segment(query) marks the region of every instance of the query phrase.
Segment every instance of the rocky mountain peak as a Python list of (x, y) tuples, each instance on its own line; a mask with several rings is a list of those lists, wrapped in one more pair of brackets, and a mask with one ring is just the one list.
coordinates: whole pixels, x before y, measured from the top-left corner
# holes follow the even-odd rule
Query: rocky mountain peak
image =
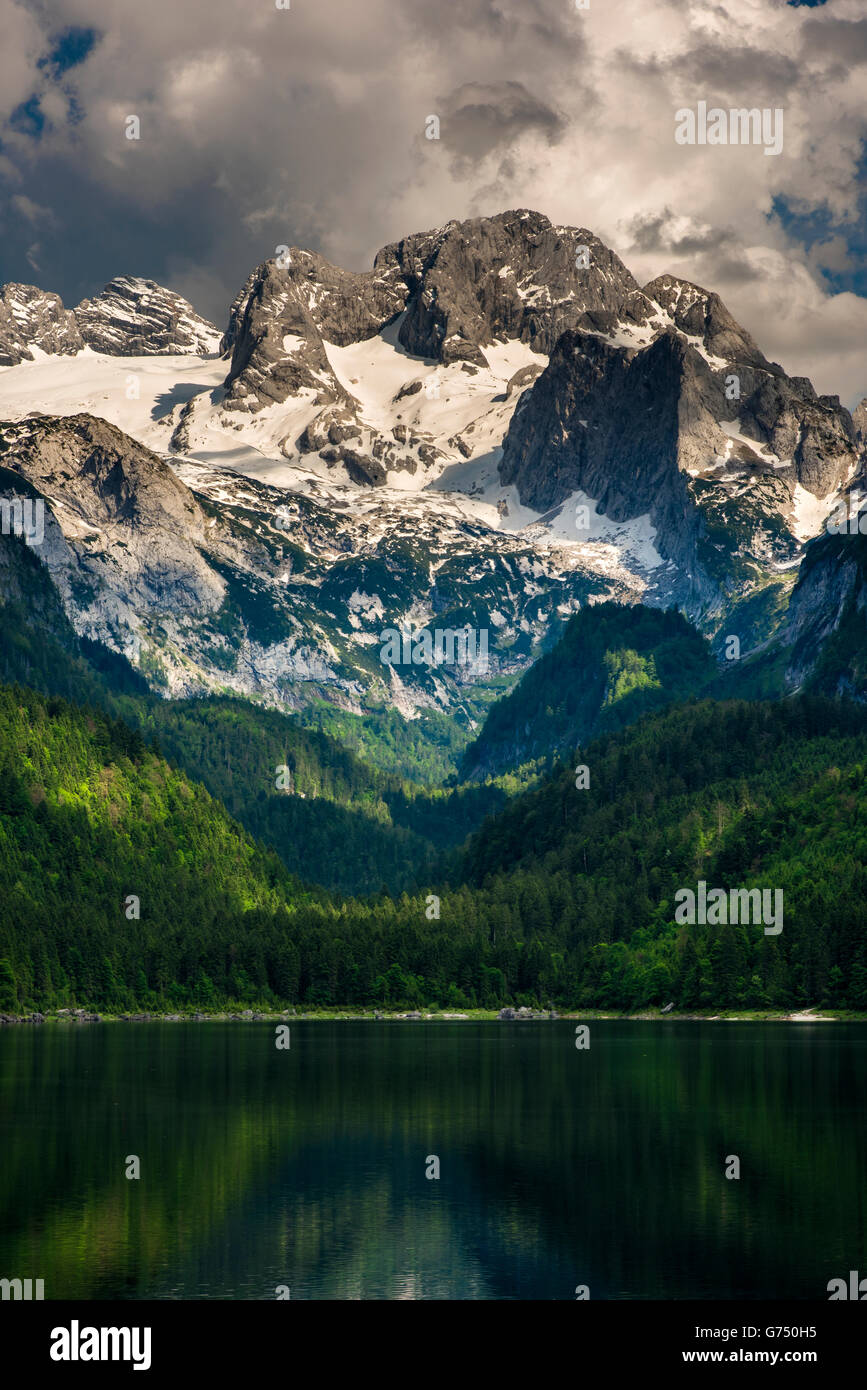
[[(406, 429), (397, 406), (395, 427), (384, 432), (365, 418), (349, 382), (338, 380), (329, 351), (373, 339), (389, 325), (394, 350), (407, 356), (405, 390), (420, 390), (419, 365), (464, 366), (468, 372), (488, 369), (485, 348), (515, 340), (539, 355), (549, 353), (562, 333), (575, 325), (602, 332), (644, 324), (657, 310), (622, 263), (590, 230), (554, 226), (542, 213), (519, 209), (493, 217), (454, 221), (434, 231), (413, 235), (380, 250), (371, 271), (349, 273), (316, 254), (294, 247), (256, 268), (234, 301), (220, 349), (232, 357), (221, 410), (255, 415), (269, 407), (308, 400), (314, 414), (279, 442), (283, 454), (316, 452), (332, 466), (340, 463), (352, 479), (364, 483), (384, 483), (389, 471), (430, 466), (437, 454), (430, 441)], [(174, 447), (185, 447), (187, 419), (183, 420)]]
[(83, 344), (73, 311), (65, 309), (59, 295), (30, 285), (8, 283), (0, 287), (0, 366), (14, 366), (21, 362), (34, 360), (34, 349), (44, 354), (74, 354), (82, 348)]
[(437, 231), (409, 237), (382, 250), (373, 262), (376, 270), (397, 266), (408, 287), (407, 311), (398, 340), (409, 352), (448, 363), (463, 360), (484, 367), (484, 346), (498, 339), (519, 339), (538, 352), (549, 353), (562, 332), (582, 324), (589, 315), (610, 323), (623, 314), (643, 323), (648, 308), (639, 298), (638, 285), (619, 258), (587, 229), (555, 226), (545, 215), (524, 209), (448, 224)]
[(128, 276), (119, 276), (110, 281), (101, 293), (78, 304), (73, 312), (82, 341), (94, 351), (111, 355), (129, 356), (191, 354), (207, 355), (218, 351), (221, 336), (215, 326), (199, 316), (187, 300), (151, 280)]
[(691, 282), (666, 274), (656, 278), (643, 287), (643, 294), (660, 306), (669, 320), (685, 335), (699, 340), (709, 354), (728, 363), (745, 363), (768, 369), (769, 364), (751, 337), (734, 319), (719, 296)]
[(256, 410), (304, 390), (311, 390), (331, 402), (346, 397), (332, 374), (323, 342), (342, 346), (372, 337), (403, 308), (407, 288), (395, 273), (343, 271), (316, 254), (292, 247), (279, 263), (275, 258), (256, 267), (231, 306), (228, 327), (221, 341), (221, 351), (231, 354), (226, 404), (229, 409)]

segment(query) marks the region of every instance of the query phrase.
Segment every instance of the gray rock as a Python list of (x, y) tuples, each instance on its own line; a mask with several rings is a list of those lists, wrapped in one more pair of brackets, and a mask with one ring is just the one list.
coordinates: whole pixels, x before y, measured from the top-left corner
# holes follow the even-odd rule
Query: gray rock
[(643, 286), (642, 293), (650, 300), (659, 304), (679, 331), (688, 336), (700, 338), (708, 353), (732, 363), (749, 364), (769, 371), (769, 364), (749, 334), (735, 321), (718, 295), (692, 283), (669, 275), (663, 275)]
[[(817, 402), (772, 364), (756, 365), (758, 349), (736, 326), (716, 297), (701, 291), (681, 321), (714, 348), (744, 355), (714, 367), (673, 322), (645, 346), (623, 347), (582, 329), (567, 333), (558, 340), (548, 366), (521, 400), (507, 432), (499, 469), (502, 483), (517, 485), (521, 502), (544, 512), (554, 508), (578, 488), (597, 500), (597, 511), (618, 523), (648, 514), (655, 531), (655, 548), (680, 571), (673, 592), (691, 616), (701, 621), (720, 610), (726, 599), (745, 570), (759, 588), (775, 566), (792, 562), (801, 544), (786, 517), (792, 515), (795, 484), (823, 497), (842, 484), (858, 461), (855, 433), (849, 413)], [(724, 389), (731, 371), (739, 377), (741, 400), (728, 401)], [(733, 440), (721, 423), (734, 420), (755, 445)], [(733, 537), (728, 549), (720, 547), (720, 525)]]
[(14, 366), (21, 362), (34, 360), (33, 347), (47, 354), (74, 354), (84, 347), (73, 311), (65, 309), (59, 295), (28, 285), (8, 283), (0, 287), (0, 366)]
[[(402, 280), (408, 288), (406, 315), (401, 324), (398, 340), (412, 353), (447, 363), (462, 361), (485, 367), (484, 347), (497, 339), (516, 337), (536, 351), (549, 354), (562, 332), (587, 322), (588, 313), (627, 315), (632, 322), (644, 322), (653, 310), (632, 276), (617, 256), (587, 229), (555, 226), (543, 215), (523, 208), (490, 217), (451, 222), (436, 231), (412, 236), (384, 248), (375, 259), (374, 270)], [(580, 247), (589, 249), (589, 267), (577, 265)]]
[(203, 355), (215, 354), (219, 350), (220, 334), (216, 327), (200, 317), (185, 299), (151, 280), (122, 276), (111, 280), (99, 295), (81, 301), (74, 310), (74, 320), (83, 343), (100, 353), (123, 356), (194, 354)]
[(77, 630), (136, 655), (149, 626), (164, 628), (171, 615), (201, 625), (203, 616), (220, 608), (226, 591), (225, 582), (201, 554), (207, 541), (219, 548), (219, 540), (192, 494), (161, 459), (108, 423), (86, 415), (25, 421), (0, 429), (5, 468), (19, 474), (46, 499), (44, 540), (38, 551)]

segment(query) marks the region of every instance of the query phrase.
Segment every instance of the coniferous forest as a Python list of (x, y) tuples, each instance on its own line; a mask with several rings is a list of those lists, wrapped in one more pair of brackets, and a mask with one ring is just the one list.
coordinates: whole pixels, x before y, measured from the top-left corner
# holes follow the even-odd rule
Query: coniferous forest
[[(208, 790), (172, 764), (128, 722), (14, 685), (2, 688), (0, 1011), (79, 1005), (108, 1012), (248, 1006), (497, 1008), (507, 1004), (630, 1011), (673, 1004), (680, 1011), (790, 1008), (807, 1001), (841, 1009), (867, 1010), (867, 913), (865, 907), (867, 716), (857, 707), (807, 697), (781, 703), (692, 701), (645, 716), (629, 728), (601, 736), (581, 753), (591, 784), (579, 790), (570, 763), (554, 767), (483, 820), (461, 846), (449, 848), (434, 810), (411, 831), (381, 818), (387, 849), (376, 870), (419, 879), (419, 843), (428, 875), (414, 888), (347, 897), (316, 884), (299, 841), (291, 859), (243, 827)], [(699, 878), (724, 886), (773, 884), (785, 893), (785, 932), (769, 938), (759, 926), (681, 927), (674, 922), (673, 892)], [(353, 852), (343, 824), (365, 831), (370, 818), (348, 800), (325, 802), (345, 819), (328, 842), (331, 857)], [(322, 784), (343, 776), (340, 750), (320, 745)], [(198, 739), (234, 713), (219, 706), (195, 724)], [(477, 792), (443, 792), (445, 807), (468, 795), (478, 816), (486, 809)]]

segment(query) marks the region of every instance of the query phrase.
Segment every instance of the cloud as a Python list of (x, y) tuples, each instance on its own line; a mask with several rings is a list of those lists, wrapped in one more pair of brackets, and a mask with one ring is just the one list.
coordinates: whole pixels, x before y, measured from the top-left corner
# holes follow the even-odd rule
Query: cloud
[[(565, 0), (465, 0), (451, 6), (385, 0), (321, 0), (278, 11), (272, 0), (150, 0), (149, 5), (117, 5), (111, 0), (53, 0), (49, 11), (0, 0), (4, 42), (0, 55), (0, 195), (18, 193), (56, 216), (39, 224), (41, 278), (71, 303), (122, 271), (151, 276), (181, 291), (217, 323), (251, 268), (283, 243), (307, 245), (352, 268), (368, 267), (380, 245), (447, 220), (519, 206), (537, 207), (556, 221), (591, 228), (618, 252), (641, 281), (668, 269), (716, 289), (770, 355), (812, 376), (822, 391), (867, 392), (867, 365), (858, 367), (855, 343), (863, 302), (857, 294), (832, 294), (823, 272), (848, 265), (852, 284), (859, 289), (854, 239), (862, 212), (867, 115), (863, 0), (836, 0), (834, 7), (780, 5), (778, 0), (625, 0), (578, 11)], [(675, 111), (698, 102), (784, 108), (784, 153), (771, 159), (758, 147), (684, 147), (674, 141)], [(25, 279), (34, 230), (20, 214), (4, 225), (0, 279)], [(798, 227), (777, 215), (783, 206), (824, 217), (823, 250), (799, 240)], [(12, 112), (34, 101), (45, 123), (38, 134), (8, 127)], [(425, 140), (425, 118), (441, 116), (441, 140)], [(129, 114), (140, 116), (141, 140), (124, 138)]]
[(449, 150), (457, 156), (453, 167), (458, 178), (463, 177), (470, 167), (495, 151), (505, 151), (531, 132), (540, 134), (551, 144), (563, 136), (567, 127), (567, 121), (549, 105), (532, 94), (518, 81), (496, 83), (465, 83), (443, 102), (445, 135)]
[(867, 63), (867, 19), (850, 21), (828, 17), (805, 24), (803, 34), (805, 52), (834, 58), (847, 67)]
[(32, 225), (42, 222), (55, 222), (55, 215), (49, 207), (39, 205), (25, 194), (14, 194), (11, 199), (11, 204), (14, 209), (24, 220)]

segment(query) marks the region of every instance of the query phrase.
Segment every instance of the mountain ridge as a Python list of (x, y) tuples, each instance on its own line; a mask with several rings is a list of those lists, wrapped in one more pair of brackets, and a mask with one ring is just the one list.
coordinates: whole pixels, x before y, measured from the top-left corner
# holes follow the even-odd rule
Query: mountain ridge
[[(620, 259), (587, 229), (557, 226), (541, 213), (520, 209), (413, 234), (382, 248), (369, 272), (345, 272), (315, 253), (292, 247), (254, 269), (235, 297), (222, 337), (184, 301), (150, 282), (121, 276), (73, 310), (35, 289), (28, 309), (18, 285), (0, 290), (0, 413), (6, 465), (26, 476), (56, 513), (45, 555), (76, 629), (133, 657), (153, 683), (178, 694), (235, 693), (303, 707), (323, 698), (358, 714), (374, 702), (414, 718), (427, 709), (455, 712), (479, 681), (471, 671), (386, 666), (377, 656), (383, 630), (440, 626), (489, 633), (493, 676), (517, 676), (580, 606), (604, 599), (681, 607), (721, 649), (734, 630), (746, 652), (760, 648), (779, 626), (805, 544), (864, 477), (865, 419), (768, 360), (714, 292), (667, 274), (640, 286)], [(175, 526), (129, 528), (118, 508), (108, 537), (104, 485), (93, 457), (106, 448), (123, 476), (126, 458), (143, 485), (167, 468), (183, 489)], [(51, 416), (68, 414), (67, 442), (89, 431), (92, 447), (78, 449), (78, 480), (56, 471), (57, 431), (32, 409), (42, 390)], [(28, 330), (32, 360), (11, 361)], [(109, 441), (88, 413), (124, 434)]]

